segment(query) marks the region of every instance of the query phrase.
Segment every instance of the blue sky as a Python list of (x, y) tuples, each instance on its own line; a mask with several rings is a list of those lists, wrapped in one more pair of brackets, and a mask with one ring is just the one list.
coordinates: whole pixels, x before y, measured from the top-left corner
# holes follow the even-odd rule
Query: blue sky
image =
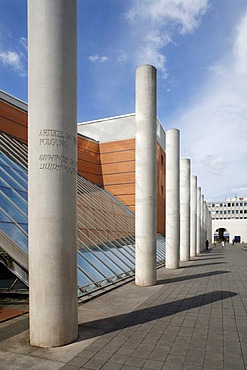
[[(226, 197), (247, 196), (247, 83), (247, 0), (82, 0), (78, 0), (78, 122), (130, 113), (134, 112), (134, 90), (135, 70), (138, 65), (149, 63), (155, 65), (158, 71), (158, 116), (165, 130), (174, 127), (181, 129), (181, 156), (191, 158), (192, 162), (192, 173), (198, 176), (198, 183), (207, 200), (222, 200)], [(26, 0), (0, 0), (0, 88), (22, 100), (27, 101), (27, 7)]]

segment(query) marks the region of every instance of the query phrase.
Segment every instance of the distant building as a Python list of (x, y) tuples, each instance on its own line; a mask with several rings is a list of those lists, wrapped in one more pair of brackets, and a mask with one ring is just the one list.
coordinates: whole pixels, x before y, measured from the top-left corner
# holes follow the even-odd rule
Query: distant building
[(212, 218), (213, 240), (222, 239), (222, 229), (226, 229), (223, 233), (225, 239), (231, 242), (234, 238), (238, 242), (247, 242), (247, 198), (243, 197), (237, 197), (232, 198), (226, 198), (225, 201), (217, 202), (208, 202), (208, 207)]

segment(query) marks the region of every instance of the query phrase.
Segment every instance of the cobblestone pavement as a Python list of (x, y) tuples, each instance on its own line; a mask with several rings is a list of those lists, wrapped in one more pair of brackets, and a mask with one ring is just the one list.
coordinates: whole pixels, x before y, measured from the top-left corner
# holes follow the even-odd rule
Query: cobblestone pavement
[(0, 325), (0, 369), (62, 369), (66, 370), (87, 369), (121, 370), (144, 369), (181, 369), (185, 370), (220, 369), (230, 370), (247, 369), (247, 250), (242, 249), (243, 245), (228, 245), (222, 250), (218, 247), (203, 253), (192, 261), (183, 264), (179, 270), (169, 270), (162, 268), (158, 270), (158, 284), (154, 287), (140, 288), (131, 283), (79, 307), (80, 337), (76, 343), (57, 349), (38, 349), (28, 345), (27, 315), (10, 321)]

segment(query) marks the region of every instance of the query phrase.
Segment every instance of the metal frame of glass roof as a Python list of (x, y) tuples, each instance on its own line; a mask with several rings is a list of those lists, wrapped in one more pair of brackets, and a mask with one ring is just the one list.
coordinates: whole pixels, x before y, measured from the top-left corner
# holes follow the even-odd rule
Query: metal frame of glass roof
[[(77, 227), (78, 297), (84, 299), (88, 298), (115, 285), (127, 280), (133, 279), (135, 268), (135, 237), (134, 214), (126, 207), (105, 190), (78, 175), (77, 180)], [(27, 201), (28, 149), (26, 145), (11, 137), (1, 131), (0, 139), (0, 232), (10, 239), (16, 246), (27, 254), (28, 250), (28, 205)], [(157, 234), (157, 267), (165, 264), (165, 240), (163, 236)], [(26, 271), (17, 266), (12, 270), (28, 286), (28, 276)]]

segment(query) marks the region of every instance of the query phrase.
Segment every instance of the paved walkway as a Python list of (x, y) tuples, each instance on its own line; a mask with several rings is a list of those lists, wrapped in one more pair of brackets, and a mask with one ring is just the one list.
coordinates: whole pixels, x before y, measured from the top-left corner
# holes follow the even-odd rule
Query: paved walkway
[(174, 271), (163, 268), (158, 270), (158, 286), (145, 288), (136, 287), (132, 282), (79, 307), (80, 336), (77, 342), (60, 348), (50, 349), (41, 349), (30, 346), (28, 342), (28, 316), (25, 315), (0, 324), (0, 369), (62, 369), (66, 370), (87, 369), (121, 370), (142, 369), (181, 369), (185, 370), (220, 369), (230, 370), (247, 369), (247, 251), (242, 249), (242, 245), (226, 245), (224, 249), (216, 248), (202, 254), (192, 261), (183, 264), (179, 270)]

